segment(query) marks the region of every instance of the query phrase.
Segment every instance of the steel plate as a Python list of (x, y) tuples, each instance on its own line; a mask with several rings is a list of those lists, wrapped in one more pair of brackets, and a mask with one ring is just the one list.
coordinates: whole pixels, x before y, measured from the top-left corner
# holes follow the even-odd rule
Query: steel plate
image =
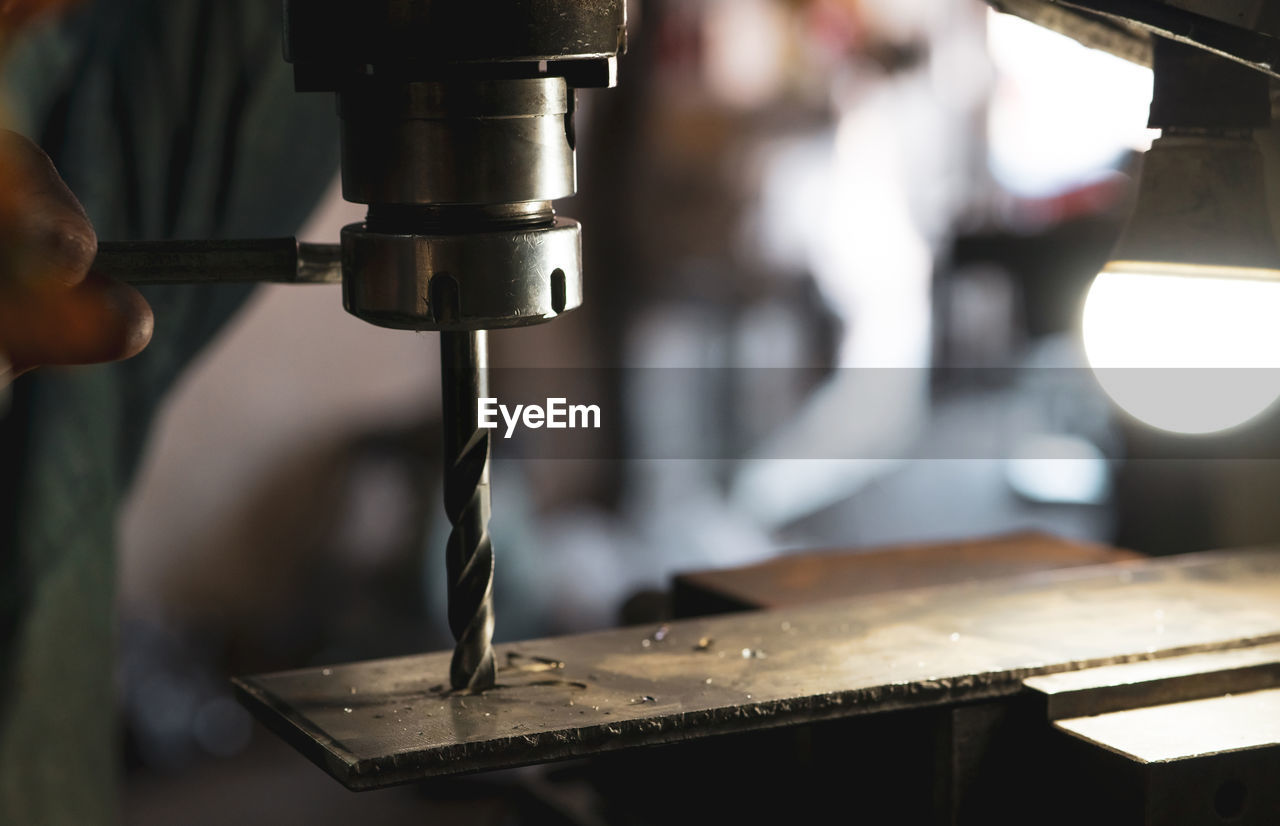
[(792, 609), (747, 613), (499, 646), (501, 688), (481, 696), (448, 696), (438, 686), (447, 683), (449, 654), (441, 653), (241, 678), (236, 684), (246, 705), (285, 739), (351, 789), (373, 788), (435, 776), (509, 767), (612, 750), (899, 709), (1010, 695), (1022, 690), (1022, 680), (1033, 675), (1280, 640), (1280, 553), (1272, 549), (1211, 553), (1052, 572), (1011, 580), (907, 591)]

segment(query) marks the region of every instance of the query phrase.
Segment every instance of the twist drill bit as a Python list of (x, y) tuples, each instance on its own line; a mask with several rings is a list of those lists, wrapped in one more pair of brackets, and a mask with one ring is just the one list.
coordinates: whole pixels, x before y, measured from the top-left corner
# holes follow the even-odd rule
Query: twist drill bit
[(446, 511), (452, 526), (446, 550), (449, 625), (456, 641), (449, 674), (453, 691), (474, 693), (494, 687), (495, 666), (492, 642), (494, 619), (492, 600), (494, 556), (488, 529), (491, 508), (489, 480), (490, 431), (478, 426), (477, 399), (487, 394), (487, 336), (485, 331), (445, 332), (440, 333), (444, 428), (444, 497)]

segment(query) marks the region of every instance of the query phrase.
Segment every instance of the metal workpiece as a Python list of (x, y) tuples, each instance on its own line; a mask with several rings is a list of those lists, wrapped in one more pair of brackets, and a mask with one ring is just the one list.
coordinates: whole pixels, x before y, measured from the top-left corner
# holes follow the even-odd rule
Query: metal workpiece
[(516, 79), (463, 79), (386, 84), (367, 79), (339, 93), (339, 110), (342, 126), (342, 178), (344, 199), (365, 204), (481, 204), (547, 201), (569, 197), (576, 191), (572, 121), (574, 92), (560, 76)]
[(446, 653), (308, 669), (239, 679), (237, 691), (258, 717), (318, 765), (352, 789), (374, 788), (433, 776), (502, 768), (657, 744), (894, 711), (1027, 695), (1022, 682), (1030, 676), (1280, 641), (1280, 550), (1211, 553), (1056, 571), (1017, 579), (923, 589), (772, 611), (752, 612), (497, 646), (496, 688), (476, 696), (449, 695), (450, 655)]
[(1113, 821), (1151, 826), (1216, 823), (1268, 826), (1280, 820), (1280, 787), (1275, 782), (1280, 759), (1280, 644), (1264, 644), (1029, 678), (1026, 685), (1044, 696), (1058, 741), (1057, 752), (1077, 760), (1070, 770), (1079, 788), (1089, 788)]
[(1280, 760), (1280, 644), (1266, 643), (1031, 677), (1024, 684), (1041, 698), (1054, 729), (1076, 741), (1074, 752), (1086, 758), (1082, 766), (1101, 770), (1101, 787), (1080, 776), (1079, 785), (1093, 787), (1097, 796), (1110, 797), (1108, 808), (1129, 806), (1125, 822), (1155, 826), (1222, 822), (1272, 825), (1280, 815), (1280, 788), (1274, 783)]
[(915, 543), (879, 548), (829, 549), (800, 553), (790, 553), (740, 567), (692, 571), (676, 575), (672, 582), (672, 611), (676, 618), (744, 610), (791, 607), (827, 600), (992, 579), (1004, 579), (1044, 571), (1140, 559), (1142, 554), (1090, 542), (1063, 538), (1034, 531), (1019, 532), (960, 541)]
[(1280, 686), (1280, 644), (1262, 644), (1243, 648), (1192, 654), (1157, 660), (1121, 664), (1027, 678), (1024, 685), (1044, 698), (1047, 715), (1050, 720), (1100, 715), (1133, 708), (1187, 701), (1264, 689)]
[(105, 275), (133, 284), (242, 283), (260, 282), (338, 284), (343, 277), (340, 245), (301, 243), (292, 238), (246, 240), (99, 242), (93, 269)]
[(1280, 769), (1280, 689), (1264, 689), (1168, 703), (1055, 721), (1056, 742), (1050, 747), (1074, 760), (1061, 769), (1070, 775), (1072, 789), (1088, 789), (1094, 810), (1072, 822), (1096, 822), (1153, 826), (1183, 826), (1224, 823), (1240, 826), (1271, 826), (1280, 820), (1280, 785), (1275, 782)]
[(488, 527), (491, 508), (489, 470), (491, 430), (479, 428), (477, 399), (488, 395), (487, 366), (487, 333), (483, 331), (442, 332), (440, 339), (444, 424), (444, 502), (451, 529), (446, 548), (446, 567), (448, 586), (448, 621), (456, 643), (449, 670), (449, 683), (453, 691), (471, 694), (493, 688), (495, 673), (493, 646), (494, 618), (492, 595), (494, 568), (494, 553)]
[(576, 221), (557, 217), (547, 226), (507, 226), (484, 230), (438, 234), (375, 232), (365, 224), (348, 225), (341, 233), (343, 256), (348, 274), (344, 282), (344, 305), (350, 313), (379, 326), (416, 330), (472, 330), (522, 326), (547, 321), (582, 304), (580, 228)]
[(1056, 728), (1140, 763), (1160, 763), (1203, 758), (1210, 755), (1249, 750), (1280, 747), (1280, 688), (1271, 687), (1254, 691), (1216, 695), (1185, 701), (1165, 703), (1056, 721)]

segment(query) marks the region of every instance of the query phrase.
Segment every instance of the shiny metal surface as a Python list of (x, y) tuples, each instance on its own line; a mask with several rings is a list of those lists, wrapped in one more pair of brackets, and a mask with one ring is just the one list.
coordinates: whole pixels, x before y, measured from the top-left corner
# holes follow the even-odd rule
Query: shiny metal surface
[(1055, 721), (1057, 748), (1065, 755), (1076, 755), (1077, 761), (1066, 768), (1076, 789), (1089, 789), (1096, 814), (1067, 822), (1109, 822), (1150, 826), (1198, 826), (1221, 823), (1236, 826), (1270, 826), (1280, 821), (1280, 724), (1280, 688), (1271, 688), (1140, 707)]
[(326, 244), (299, 242), (297, 246), (297, 265), (295, 283), (309, 283), (340, 284), (343, 280), (341, 249), (340, 244)]
[(369, 81), (344, 90), (339, 96), (339, 111), (342, 121), (342, 174), (344, 198), (362, 204), (480, 204), (554, 200), (571, 196), (576, 188), (571, 127), (573, 94), (562, 77), (479, 79), (420, 82), (385, 86)]
[(498, 2), (291, 0), (285, 4), (287, 57), (294, 65), (297, 89), (336, 91), (342, 125), (342, 173), (344, 198), (370, 206), (366, 223), (346, 228), (342, 235), (345, 305), (354, 315), (381, 326), (419, 330), (476, 330), (532, 324), (550, 319), (581, 304), (579, 229), (572, 221), (553, 219), (550, 203), (575, 192), (573, 113), (576, 87), (613, 84), (617, 54), (625, 47), (626, 8), (623, 0), (505, 0)]
[(1061, 730), (1141, 763), (1161, 763), (1258, 748), (1280, 746), (1280, 687), (1262, 690), (1152, 706), (1092, 716), (1056, 721), (1055, 726)]
[(100, 242), (94, 264), (95, 270), (120, 280), (135, 284), (272, 282), (281, 283), (341, 283), (342, 277), (340, 245), (300, 243), (292, 238), (272, 239), (191, 241)]
[(798, 608), (674, 622), (670, 626), (627, 629), (497, 646), (499, 688), (479, 696), (446, 696), (450, 655), (443, 653), (242, 678), (237, 683), (242, 698), (258, 716), (304, 754), (350, 788), (371, 788), (433, 776), (514, 766), (620, 749), (895, 710), (1012, 696), (1029, 676), (1280, 640), (1280, 550), (1212, 553), (1067, 570), (1004, 581), (923, 589)]
[(572, 220), (557, 217), (549, 227), (518, 227), (448, 234), (370, 232), (363, 223), (349, 226), (342, 231), (343, 260), (347, 274), (344, 284), (344, 305), (352, 314), (379, 326), (418, 330), (460, 330), (501, 328), (543, 322), (582, 304), (580, 226)]
[(756, 608), (777, 608), (812, 604), (819, 601), (922, 587), (970, 582), (1028, 574), (1033, 572), (1143, 558), (1135, 552), (1028, 531), (956, 542), (901, 545), (890, 547), (791, 553), (751, 565), (684, 573), (673, 578), (673, 599), (675, 616), (692, 616)]
[(1104, 714), (1122, 710), (1252, 691), (1280, 686), (1280, 645), (1273, 644), (1211, 652), (1031, 677), (1023, 684), (1045, 697), (1048, 716), (1051, 720)]

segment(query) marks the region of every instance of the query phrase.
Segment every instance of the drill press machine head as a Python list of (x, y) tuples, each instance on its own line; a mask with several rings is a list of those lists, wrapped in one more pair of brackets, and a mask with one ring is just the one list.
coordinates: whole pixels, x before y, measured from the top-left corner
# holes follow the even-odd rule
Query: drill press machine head
[(367, 221), (343, 229), (344, 305), (349, 312), (373, 324), (401, 329), (458, 331), (520, 326), (546, 321), (581, 304), (580, 224), (555, 215), (551, 202), (576, 191), (573, 118), (576, 88), (614, 86), (617, 56), (625, 47), (625, 0), (285, 0), (285, 57), (293, 64), (297, 91), (336, 91), (342, 127), (342, 184), (345, 199), (368, 205)]
[(445, 509), (452, 527), (445, 551), (449, 624), (457, 643), (449, 672), (452, 690), (473, 693), (494, 687), (492, 588), (495, 556), (489, 534), (489, 432), (478, 423), (477, 399), (487, 396), (486, 329), (537, 324), (581, 304), (580, 225), (555, 215), (551, 202), (575, 192), (573, 113), (576, 87), (613, 85), (625, 35), (625, 0), (285, 0), (285, 45), (299, 91), (335, 91), (342, 123), (343, 197), (369, 206), (366, 222), (345, 227), (341, 234), (344, 305), (354, 315), (383, 327), (441, 331)]

